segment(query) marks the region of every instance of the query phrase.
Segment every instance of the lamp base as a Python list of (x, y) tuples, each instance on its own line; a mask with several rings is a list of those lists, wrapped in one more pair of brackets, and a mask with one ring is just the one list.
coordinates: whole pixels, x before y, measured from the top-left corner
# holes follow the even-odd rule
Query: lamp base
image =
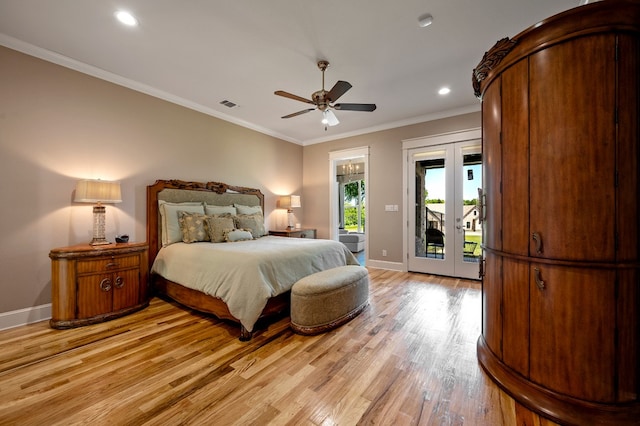
[(93, 238), (89, 245), (95, 246), (98, 245), (106, 245), (111, 243), (105, 239), (105, 206), (99, 203), (93, 207), (94, 220), (93, 225)]
[(294, 229), (294, 218), (293, 211), (292, 209), (288, 209), (287, 213), (288, 219), (288, 224), (287, 229), (291, 230)]
[(105, 239), (98, 239), (94, 238), (90, 243), (90, 245), (94, 246), (99, 245), (107, 245), (112, 243), (108, 241)]

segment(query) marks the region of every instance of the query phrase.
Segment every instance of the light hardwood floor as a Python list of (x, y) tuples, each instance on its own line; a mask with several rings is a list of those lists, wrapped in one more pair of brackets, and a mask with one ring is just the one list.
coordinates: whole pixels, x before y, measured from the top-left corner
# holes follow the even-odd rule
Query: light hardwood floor
[(101, 324), (70, 330), (51, 330), (45, 321), (0, 332), (0, 425), (68, 425), (72, 424), (111, 425), (170, 425), (181, 424), (206, 425), (256, 424), (325, 425), (554, 425), (522, 407), (491, 382), (477, 363), (475, 346), (480, 330), (481, 300), (478, 282), (369, 268), (371, 281), (371, 304), (360, 316), (338, 329), (322, 335), (310, 337), (293, 334), (288, 327), (288, 317), (263, 324), (250, 343), (237, 340), (238, 328), (154, 297), (149, 308), (129, 316)]

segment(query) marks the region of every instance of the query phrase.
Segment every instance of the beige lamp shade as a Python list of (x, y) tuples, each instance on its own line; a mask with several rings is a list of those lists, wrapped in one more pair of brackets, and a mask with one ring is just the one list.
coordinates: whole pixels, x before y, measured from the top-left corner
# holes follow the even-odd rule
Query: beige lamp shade
[(300, 196), (296, 195), (290, 195), (286, 196), (281, 196), (278, 201), (279, 201), (279, 207), (283, 209), (287, 209), (288, 223), (288, 229), (294, 229), (294, 221), (293, 208), (300, 208), (301, 206)]
[(74, 202), (99, 203), (118, 203), (122, 202), (120, 183), (107, 181), (86, 179), (78, 181), (76, 185), (75, 195)]
[(301, 206), (300, 196), (298, 195), (289, 195), (287, 196), (281, 196), (279, 199), (279, 207), (285, 209), (300, 208)]

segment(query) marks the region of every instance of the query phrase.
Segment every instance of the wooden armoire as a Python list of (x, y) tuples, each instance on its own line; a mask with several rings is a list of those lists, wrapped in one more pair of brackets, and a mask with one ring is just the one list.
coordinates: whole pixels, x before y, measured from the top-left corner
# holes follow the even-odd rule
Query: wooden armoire
[(606, 0), (574, 8), (545, 20), (510, 39), (505, 37), (486, 53), (472, 75), (475, 94), (482, 100), (483, 190), (481, 197), (484, 239), (482, 268), (482, 329), (477, 348), (479, 361), (488, 375), (521, 404), (561, 424), (640, 424), (640, 100), (640, 0)]

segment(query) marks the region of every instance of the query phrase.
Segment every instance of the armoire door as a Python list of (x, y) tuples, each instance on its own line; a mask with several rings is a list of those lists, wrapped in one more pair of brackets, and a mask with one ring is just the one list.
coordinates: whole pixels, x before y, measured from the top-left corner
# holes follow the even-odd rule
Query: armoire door
[(615, 271), (586, 268), (573, 268), (533, 264), (530, 273), (530, 378), (533, 382), (542, 383), (549, 389), (578, 398), (606, 402), (616, 402), (616, 361), (615, 340), (616, 308), (615, 289), (612, 284), (616, 281)]
[[(531, 256), (570, 260), (592, 260), (615, 261), (615, 221), (612, 212), (615, 205), (616, 163), (616, 118), (614, 113), (616, 104), (616, 67), (615, 63), (616, 37), (611, 34), (581, 37), (569, 43), (562, 43), (540, 51), (530, 57), (530, 141), (530, 232), (532, 237), (530, 241)], [(550, 180), (548, 170), (553, 170), (554, 178)], [(607, 115), (600, 111), (611, 111)], [(535, 232), (537, 241), (532, 236)]]

